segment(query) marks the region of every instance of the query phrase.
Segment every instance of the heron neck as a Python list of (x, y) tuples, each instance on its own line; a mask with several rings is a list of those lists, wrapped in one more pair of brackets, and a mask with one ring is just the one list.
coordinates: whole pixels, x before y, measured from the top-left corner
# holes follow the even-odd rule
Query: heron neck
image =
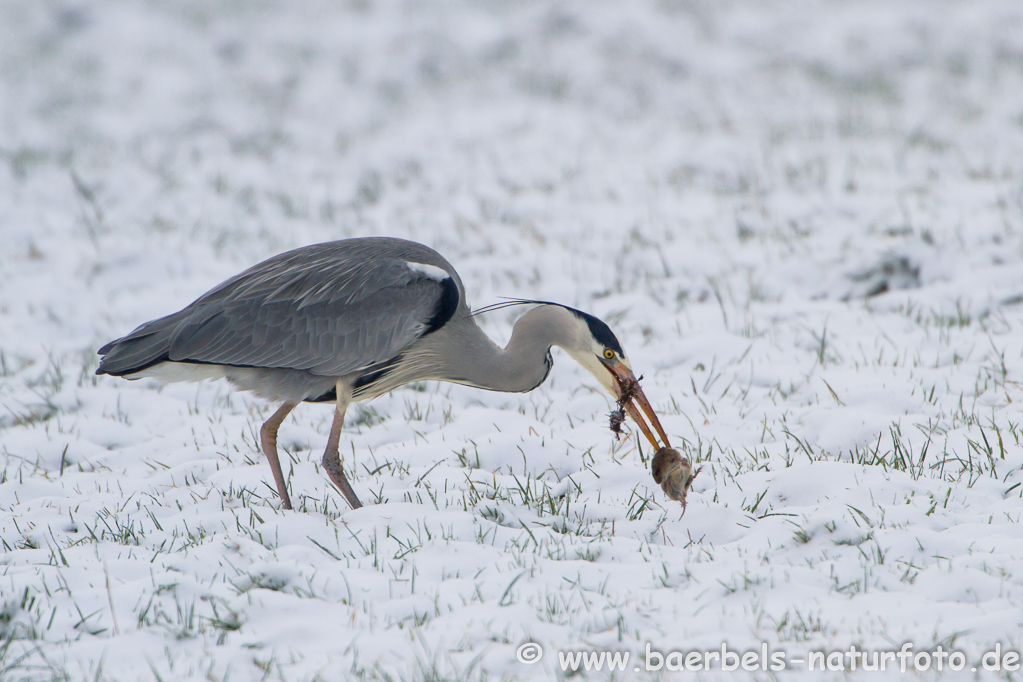
[(456, 364), (459, 371), (446, 379), (485, 389), (506, 392), (525, 392), (536, 388), (546, 379), (551, 367), (550, 348), (555, 345), (571, 347), (573, 339), (567, 338), (575, 331), (569, 318), (571, 314), (560, 306), (542, 305), (525, 313), (514, 325), (511, 337), (506, 347), (502, 349), (494, 343), (473, 323), (473, 327), (479, 336), (475, 343), (464, 344), (465, 352)]

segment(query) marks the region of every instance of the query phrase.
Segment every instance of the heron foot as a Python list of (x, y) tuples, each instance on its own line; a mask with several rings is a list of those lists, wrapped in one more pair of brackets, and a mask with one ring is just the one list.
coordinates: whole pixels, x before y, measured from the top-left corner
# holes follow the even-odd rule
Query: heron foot
[(332, 452), (326, 451), (323, 458), (322, 464), (328, 475), (334, 484), (342, 494), (352, 509), (357, 509), (363, 506), (349, 482), (343, 470), (340, 460), (338, 451), (336, 449)]

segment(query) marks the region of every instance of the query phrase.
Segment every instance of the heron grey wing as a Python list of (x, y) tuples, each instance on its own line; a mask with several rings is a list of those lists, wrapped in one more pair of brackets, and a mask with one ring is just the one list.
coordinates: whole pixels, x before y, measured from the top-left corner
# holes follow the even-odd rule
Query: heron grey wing
[(262, 270), (234, 279), (231, 287), (220, 286), (188, 307), (193, 311), (175, 330), (168, 354), (169, 360), (244, 366), (300, 369), (324, 376), (341, 376), (390, 360), (431, 327), (440, 312), (450, 316), (459, 302), (459, 290), (451, 276), (441, 279), (416, 271), (402, 259), (378, 258), (359, 260), (335, 258), (288, 264), (280, 261)]
[(327, 299), (358, 300), (407, 276), (408, 263), (418, 263), (433, 266), (447, 273), (462, 291), (461, 281), (451, 265), (435, 251), (419, 243), (394, 238), (372, 237), (315, 244), (280, 254), (264, 261), (223, 282), (195, 301), (192, 305), (251, 297), (297, 302), (299, 306)]

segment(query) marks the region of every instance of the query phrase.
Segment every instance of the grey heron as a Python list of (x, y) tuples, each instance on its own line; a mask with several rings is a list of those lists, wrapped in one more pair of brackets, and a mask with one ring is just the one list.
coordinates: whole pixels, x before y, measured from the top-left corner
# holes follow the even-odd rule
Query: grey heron
[(560, 347), (597, 378), (597, 382), (618, 400), (656, 450), (661, 447), (643, 417), (644, 413), (667, 448), (668, 438), (636, 378), (623, 348), (606, 323), (591, 315), (557, 303), (516, 299), (490, 308), (529, 303), (536, 304), (516, 321), (507, 347), (499, 348), (478, 326), (466, 300), (465, 289), (455, 269), (436, 251), (420, 243), (392, 238), (357, 238), (305, 246), (270, 258), (221, 283), (182, 310), (144, 324), (98, 349), (102, 357), (96, 373), (135, 379), (148, 376), (169, 382), (225, 377), (234, 386), (281, 404), (260, 429), (261, 447), (269, 463), (284, 510), (292, 507), (277, 453), (278, 428), (300, 402), (333, 402), (336, 410), (321, 464), (353, 509), (362, 505), (342, 470), (338, 447), (346, 410), (351, 403), (376, 398), (412, 381), (439, 380), (502, 392), (529, 392), (543, 383), (552, 367), (551, 347)]

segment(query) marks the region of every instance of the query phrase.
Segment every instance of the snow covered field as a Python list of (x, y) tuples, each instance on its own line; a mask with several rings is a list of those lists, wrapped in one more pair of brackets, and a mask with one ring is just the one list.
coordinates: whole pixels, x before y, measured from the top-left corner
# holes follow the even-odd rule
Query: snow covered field
[[(557, 652), (617, 650), (633, 655), (625, 671), (578, 673), (590, 679), (674, 678), (674, 672), (645, 673), (644, 651), (784, 651), (787, 671), (693, 673), (688, 678), (821, 679), (796, 661), (813, 651), (961, 650), (965, 672), (863, 673), (865, 680), (1019, 676), (980, 668), (984, 652), (1023, 648), (1023, 185), (1023, 6), (1016, 2), (726, 2), (670, 0), (638, 3), (151, 1), (74, 3), (0, 2), (0, 677), (4, 680), (316, 680), (563, 679)], [(225, 278), (264, 258), (297, 245), (361, 235), (405, 236), (438, 248), (459, 270), (476, 308), (510, 295), (560, 301), (602, 316), (617, 332), (674, 442), (703, 465), (685, 515), (655, 485), (633, 435), (617, 443), (607, 428), (610, 399), (562, 352), (547, 383), (531, 394), (506, 396), (441, 383), (411, 386), (349, 412), (341, 453), (366, 508), (349, 512), (318, 467), (332, 412), (323, 405), (301, 406), (280, 430), (295, 512), (282, 512), (255, 435), (272, 407), (220, 383), (163, 385), (94, 377), (97, 347), (142, 322), (176, 310)], [(488, 314), (483, 327), (503, 344), (519, 310)], [(544, 647), (539, 663), (519, 663), (515, 652), (528, 641)]]

